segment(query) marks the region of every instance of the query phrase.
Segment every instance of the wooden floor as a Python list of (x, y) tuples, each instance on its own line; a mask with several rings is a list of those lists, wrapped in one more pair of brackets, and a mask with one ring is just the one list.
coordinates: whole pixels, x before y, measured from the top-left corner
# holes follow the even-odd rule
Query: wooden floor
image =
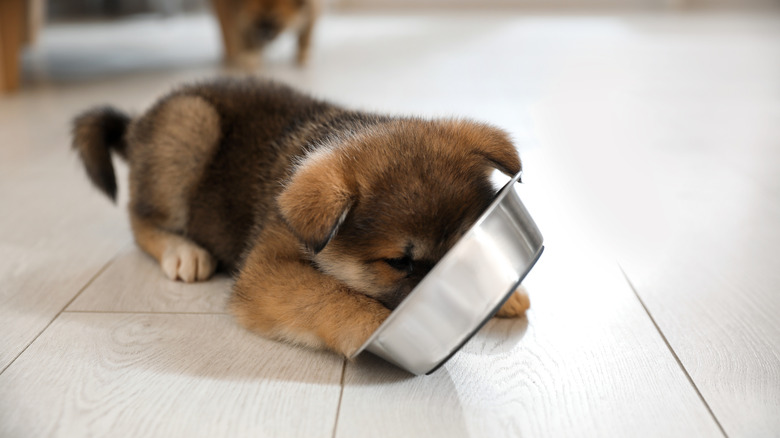
[(268, 55), (263, 72), (321, 96), (359, 108), (409, 114), (471, 116), (506, 128), (517, 141), (526, 170), (519, 192), (545, 235), (547, 250), (525, 282), (533, 303), (527, 320), (493, 321), (443, 368), (430, 376), (412, 377), (371, 356), (348, 363), (333, 354), (306, 350), (262, 339), (239, 328), (223, 308), (231, 280), (223, 277), (196, 286), (170, 282), (132, 243), (125, 213), (126, 185), (121, 178), (118, 208), (92, 189), (69, 147), (69, 119), (83, 108), (108, 102), (138, 113), (175, 83), (219, 74), (217, 29), (207, 16), (47, 27), (37, 48), (25, 55), (23, 91), (0, 102), (0, 437), (82, 436), (446, 437), (594, 436), (625, 437), (780, 437), (780, 15), (547, 15), (499, 12), (445, 14), (331, 14), (320, 23), (312, 63), (304, 70), (292, 66), (292, 40), (282, 40)]

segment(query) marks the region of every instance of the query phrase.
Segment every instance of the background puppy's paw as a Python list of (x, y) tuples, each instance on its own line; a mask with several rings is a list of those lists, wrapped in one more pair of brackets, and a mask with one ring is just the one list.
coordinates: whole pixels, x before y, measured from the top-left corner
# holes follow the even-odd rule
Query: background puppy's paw
[(190, 242), (181, 242), (169, 247), (162, 256), (161, 267), (167, 277), (173, 280), (179, 279), (185, 282), (202, 281), (207, 280), (214, 273), (216, 266), (216, 261), (210, 253), (204, 249)]
[(509, 298), (499, 310), (495, 316), (501, 318), (515, 318), (524, 316), (526, 311), (530, 308), (530, 300), (527, 293), (521, 285)]

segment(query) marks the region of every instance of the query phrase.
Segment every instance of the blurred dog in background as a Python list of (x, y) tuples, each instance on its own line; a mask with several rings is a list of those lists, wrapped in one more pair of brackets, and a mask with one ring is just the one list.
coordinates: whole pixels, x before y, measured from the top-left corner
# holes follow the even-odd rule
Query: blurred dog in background
[(263, 48), (285, 30), (289, 30), (297, 33), (297, 49), (296, 60), (299, 65), (303, 65), (308, 59), (313, 27), (319, 13), (320, 5), (319, 0), (210, 0), (219, 22), (223, 41), (225, 61), (229, 64), (252, 70), (259, 65)]

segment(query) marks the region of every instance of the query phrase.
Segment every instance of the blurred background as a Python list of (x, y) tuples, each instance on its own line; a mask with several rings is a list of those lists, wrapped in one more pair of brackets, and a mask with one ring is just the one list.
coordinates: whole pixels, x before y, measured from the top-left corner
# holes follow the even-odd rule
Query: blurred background
[[(208, 0), (4, 0), (0, 4), (0, 43), (1, 51), (0, 89), (7, 92), (47, 82), (64, 83), (110, 76), (115, 74), (201, 66), (219, 61), (219, 26)], [(500, 16), (522, 15), (529, 16), (554, 14), (564, 16), (591, 16), (601, 14), (687, 16), (699, 13), (763, 13), (777, 8), (778, 0), (436, 0), (324, 0), (322, 7), (325, 19), (316, 38), (327, 40), (345, 26), (338, 24), (338, 16), (362, 13), (377, 17), (402, 14), (409, 16), (434, 17), (444, 14), (479, 15), (491, 11), (500, 11)], [(382, 38), (414, 38), (413, 29), (400, 22)], [(367, 43), (373, 44), (378, 36), (370, 31), (355, 29), (354, 36), (359, 38), (362, 31)], [(561, 29), (560, 40), (567, 40), (567, 30)], [(578, 36), (573, 32), (568, 34), (573, 39)]]

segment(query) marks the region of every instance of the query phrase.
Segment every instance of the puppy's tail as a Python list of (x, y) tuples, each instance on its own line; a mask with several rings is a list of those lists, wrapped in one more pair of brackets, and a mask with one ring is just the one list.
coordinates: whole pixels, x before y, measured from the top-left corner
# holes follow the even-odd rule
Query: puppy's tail
[(126, 147), (125, 134), (131, 120), (129, 116), (111, 107), (105, 106), (91, 109), (81, 114), (74, 119), (72, 133), (72, 147), (77, 151), (89, 177), (93, 184), (102, 191), (115, 202), (117, 190), (115, 174), (110, 152), (118, 153), (121, 157), (126, 158)]

